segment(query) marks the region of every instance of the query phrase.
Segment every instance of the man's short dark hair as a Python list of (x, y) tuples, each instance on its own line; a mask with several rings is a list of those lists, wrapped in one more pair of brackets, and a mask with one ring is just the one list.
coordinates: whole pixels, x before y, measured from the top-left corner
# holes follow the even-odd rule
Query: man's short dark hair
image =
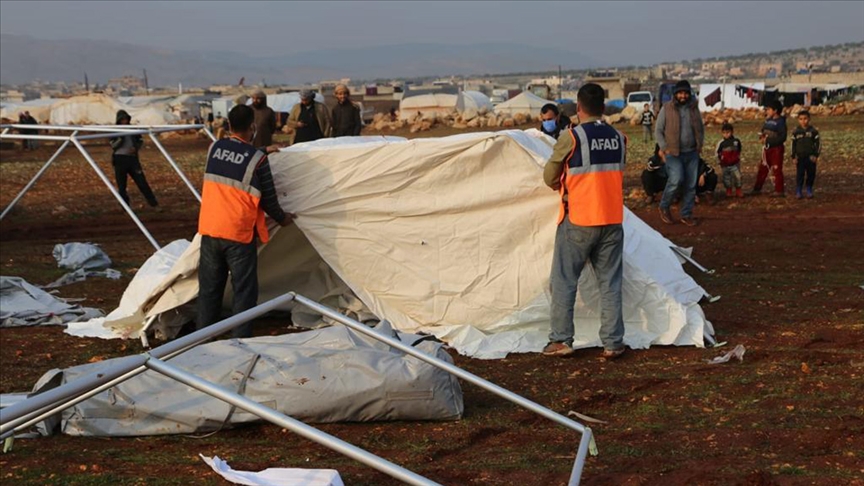
[(557, 116), (559, 115), (559, 110), (557, 106), (555, 104), (551, 103), (546, 103), (548, 104), (543, 105), (541, 109), (541, 114), (545, 114), (551, 111), (552, 112)]
[(810, 114), (809, 111), (805, 110), (804, 110), (797, 112), (797, 117), (804, 116), (808, 118), (810, 118)]
[(733, 132), (734, 134), (734, 129), (733, 125), (727, 122), (724, 122), (721, 128), (721, 131), (726, 132), (724, 131)]
[(587, 83), (578, 90), (577, 97), (577, 102), (583, 112), (592, 116), (601, 116), (604, 111), (604, 107), (605, 97), (603, 88), (597, 84), (593, 83)]
[(237, 105), (230, 110), (228, 117), (230, 130), (233, 132), (242, 132), (250, 128), (254, 122), (254, 111), (249, 105)]

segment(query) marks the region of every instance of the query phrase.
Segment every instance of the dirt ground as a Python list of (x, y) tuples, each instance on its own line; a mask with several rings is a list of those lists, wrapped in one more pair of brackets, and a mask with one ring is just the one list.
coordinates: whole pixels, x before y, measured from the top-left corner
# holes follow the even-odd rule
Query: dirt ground
[[(481, 361), (454, 355), (457, 365), (559, 412), (577, 411), (608, 423), (593, 425), (600, 454), (587, 460), (582, 485), (864, 485), (864, 183), (864, 117), (815, 118), (824, 140), (814, 200), (792, 198), (794, 167), (786, 159), (787, 198), (726, 199), (721, 194), (714, 205), (697, 205), (698, 227), (662, 224), (655, 205), (643, 203), (638, 179), (651, 148), (634, 128), (622, 127), (631, 137), (626, 182), (627, 205), (640, 217), (680, 246), (693, 246), (695, 259), (716, 273), (707, 275), (687, 265), (686, 270), (719, 301), (702, 306), (723, 348), (661, 347), (632, 351), (616, 363), (600, 361), (597, 349), (580, 350), (570, 359), (550, 359), (537, 354), (513, 355), (503, 360)], [(0, 480), (4, 484), (118, 485), (226, 484), (196, 456), (218, 455), (238, 470), (260, 470), (270, 467), (336, 468), (349, 486), (399, 484), (389, 477), (272, 425), (261, 423), (199, 439), (177, 436), (129, 438), (85, 438), (62, 436), (16, 441), (13, 452), (0, 455)], [(566, 485), (580, 436), (464, 382), (465, 417), (457, 422), (327, 424), (319, 428), (445, 485)], [(61, 297), (86, 299), (82, 304), (112, 311), (131, 278), (153, 249), (80, 156), (69, 150), (53, 166), (0, 224), (0, 261), (3, 273), (43, 285), (62, 275), (51, 254), (56, 243), (87, 241), (100, 244), (123, 273), (121, 281), (94, 279), (60, 288)], [(140, 343), (77, 338), (65, 335), (59, 327), (0, 329), (0, 393), (27, 391), (47, 370), (141, 352)], [(136, 211), (161, 244), (194, 235), (197, 215), (196, 200), (149, 143), (142, 154), (145, 171), (165, 212), (148, 209), (134, 186), (129, 191)], [(5, 208), (54, 150), (44, 146), (34, 153), (5, 148), (0, 153), (0, 205)], [(189, 137), (164, 142), (191, 180), (199, 187), (208, 141)], [(736, 130), (744, 145), (745, 188), (752, 186), (759, 154), (755, 123), (740, 123)], [(741, 344), (747, 349), (743, 361), (711, 366), (705, 362)], [(108, 146), (93, 144), (93, 153), (104, 171), (110, 170)], [(255, 332), (274, 335), (285, 328), (271, 319)], [(713, 148), (719, 137), (717, 127), (711, 127), (707, 145)], [(442, 136), (456, 132), (437, 128), (419, 136)]]

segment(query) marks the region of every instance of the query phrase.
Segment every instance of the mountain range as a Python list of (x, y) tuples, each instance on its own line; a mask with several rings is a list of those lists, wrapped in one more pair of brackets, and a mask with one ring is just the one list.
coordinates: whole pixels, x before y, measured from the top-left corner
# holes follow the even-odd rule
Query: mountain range
[(80, 40), (41, 40), (29, 36), (0, 34), (0, 84), (22, 84), (38, 79), (45, 81), (82, 81), (86, 72), (90, 83), (104, 83), (110, 79), (128, 75), (139, 77), (146, 68), (150, 87), (184, 84), (202, 86), (237, 82), (242, 76), (255, 85), (263, 80), (270, 84), (296, 84), (343, 77), (358, 79), (394, 78), (522, 72), (553, 71), (560, 65), (567, 69), (578, 69), (599, 66), (599, 62), (580, 53), (560, 48), (542, 48), (508, 43), (488, 43), (459, 46), (424, 43), (410, 43), (364, 48), (327, 49), (264, 57), (219, 51), (188, 51), (163, 49), (110, 41)]

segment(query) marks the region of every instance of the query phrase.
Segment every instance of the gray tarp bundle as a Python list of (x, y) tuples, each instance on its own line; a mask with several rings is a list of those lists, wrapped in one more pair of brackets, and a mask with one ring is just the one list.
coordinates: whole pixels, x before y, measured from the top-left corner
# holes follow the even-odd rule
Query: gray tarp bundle
[[(289, 335), (218, 341), (198, 346), (172, 359), (171, 364), (302, 421), (316, 423), (351, 421), (415, 420), (458, 420), (463, 412), (462, 392), (457, 379), (448, 373), (343, 327), (339, 326)], [(134, 436), (206, 432), (259, 418), (152, 371), (148, 371), (62, 412), (61, 431), (69, 435)], [(111, 360), (47, 372), (34, 387), (34, 391), (59, 385), (99, 371), (111, 364)], [(419, 340), (420, 336), (397, 333), (402, 342), (416, 343), (417, 349), (444, 360), (453, 362), (440, 343)], [(385, 321), (375, 329), (382, 333), (394, 336), (394, 332)]]
[(0, 281), (0, 327), (32, 326), (37, 325), (62, 325), (68, 322), (92, 319), (103, 315), (99, 310), (71, 304), (59, 299), (19, 277), (13, 277), (1, 276)]
[(121, 275), (119, 271), (110, 269), (112, 262), (105, 252), (97, 245), (90, 243), (74, 243), (56, 244), (53, 250), (53, 255), (61, 268), (67, 268), (73, 271), (64, 275), (59, 279), (42, 288), (53, 288), (86, 280), (86, 278), (95, 276), (113, 279), (119, 279)]

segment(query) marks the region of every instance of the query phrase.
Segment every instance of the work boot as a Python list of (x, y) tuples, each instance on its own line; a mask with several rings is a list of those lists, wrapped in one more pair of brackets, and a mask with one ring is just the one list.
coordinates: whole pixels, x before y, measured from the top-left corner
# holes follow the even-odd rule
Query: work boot
[(674, 220), (673, 219), (670, 211), (668, 208), (664, 208), (660, 207), (659, 209), (661, 221), (662, 221), (667, 224), (674, 224)]
[(691, 227), (695, 226), (698, 224), (698, 220), (691, 216), (689, 217), (683, 217), (680, 219), (681, 223)]

